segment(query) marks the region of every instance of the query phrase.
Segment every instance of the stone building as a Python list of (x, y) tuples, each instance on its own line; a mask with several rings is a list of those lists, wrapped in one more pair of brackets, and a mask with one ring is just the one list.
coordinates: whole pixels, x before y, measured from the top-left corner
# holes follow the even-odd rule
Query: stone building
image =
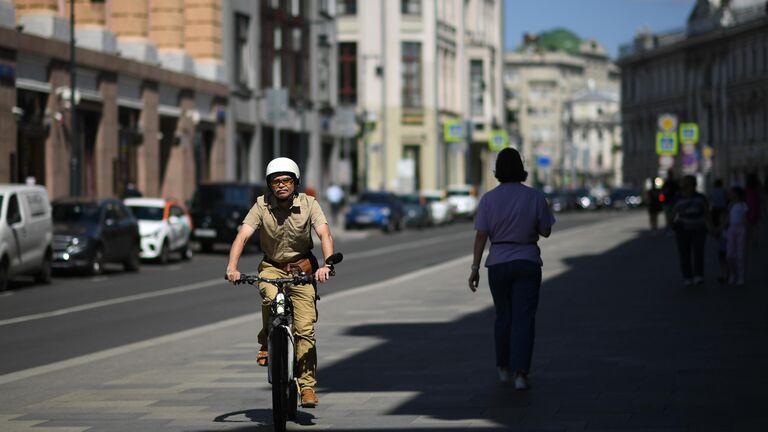
[(559, 28), (537, 35), (528, 35), (516, 51), (506, 53), (504, 59), (504, 84), (507, 122), (527, 163), (532, 183), (554, 187), (592, 186), (605, 181), (609, 186), (621, 177), (620, 168), (612, 163), (621, 144), (612, 138), (618, 126), (615, 122), (617, 109), (620, 77), (618, 68), (610, 59), (607, 52), (596, 40), (585, 40), (565, 29)]
[[(190, 198), (198, 182), (226, 178), (226, 156), (225, 123), (227, 119), (228, 89), (224, 83), (221, 38), (221, 4), (215, 0), (157, 0), (111, 1), (75, 0), (76, 90), (73, 98), (70, 91), (69, 2), (57, 0), (0, 0), (0, 126), (0, 182), (34, 181), (46, 186), (52, 198), (75, 194), (100, 197), (120, 195), (127, 183), (134, 183), (145, 195)], [(74, 109), (78, 121), (75, 136), (71, 128), (71, 117)]]
[[(376, 0), (339, 0), (338, 5), (337, 28), (339, 65), (338, 92), (340, 105), (355, 110), (365, 126), (352, 150), (354, 179), (353, 189), (385, 189), (406, 192), (421, 189), (441, 189), (447, 185), (469, 183), (482, 188), (493, 185), (490, 164), (494, 163), (487, 144), (490, 132), (503, 127), (503, 111), (501, 82), (503, 1), (499, 0), (406, 0), (398, 1)], [(443, 127), (449, 123), (464, 125), (465, 132), (455, 142), (445, 143)]]
[[(658, 115), (667, 113), (676, 115), (681, 122), (694, 122), (699, 125), (700, 137), (696, 154), (699, 160), (694, 171), (734, 183), (743, 183), (747, 173), (759, 173), (764, 180), (768, 174), (768, 15), (768, 3), (764, 0), (698, 0), (684, 29), (656, 34), (644, 32), (637, 35), (633, 44), (622, 47), (619, 63), (622, 69), (622, 115), (625, 155), (625, 175), (628, 181), (640, 185), (646, 179), (665, 172), (655, 151), (655, 139)], [(672, 162), (678, 174), (683, 170), (683, 154), (678, 154)], [(711, 170), (703, 152), (704, 146), (712, 149)]]

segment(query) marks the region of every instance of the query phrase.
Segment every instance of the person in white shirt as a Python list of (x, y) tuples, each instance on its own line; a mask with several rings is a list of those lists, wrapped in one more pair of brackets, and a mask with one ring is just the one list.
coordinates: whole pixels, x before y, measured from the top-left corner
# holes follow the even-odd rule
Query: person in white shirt
[(749, 209), (745, 201), (745, 192), (743, 188), (739, 187), (733, 187), (730, 191), (731, 202), (728, 213), (728, 222), (726, 252), (726, 256), (729, 264), (729, 276), (728, 280), (729, 284), (735, 284), (741, 286), (745, 284), (745, 263), (746, 237), (747, 229), (746, 224), (747, 214)]
[(327, 189), (325, 195), (331, 206), (331, 216), (334, 224), (338, 224), (338, 216), (344, 201), (344, 192), (342, 188), (335, 183), (331, 183)]

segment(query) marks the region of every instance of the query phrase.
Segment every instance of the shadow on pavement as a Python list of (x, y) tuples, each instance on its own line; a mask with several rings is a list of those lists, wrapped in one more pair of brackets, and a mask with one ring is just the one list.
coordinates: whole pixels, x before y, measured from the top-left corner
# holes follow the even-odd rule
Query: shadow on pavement
[[(752, 250), (747, 287), (739, 288), (718, 285), (715, 246), (711, 240), (707, 252), (707, 284), (683, 289), (679, 274), (674, 239), (643, 234), (605, 253), (568, 260), (569, 271), (545, 282), (542, 288), (532, 375), (532, 390), (522, 393), (499, 385), (495, 373), (492, 335), (493, 311), (489, 309), (451, 322), (367, 325), (351, 328), (349, 336), (376, 337), (382, 344), (319, 371), (320, 393), (353, 392), (369, 399), (361, 405), (357, 403), (349, 410), (387, 407), (387, 415), (415, 416), (446, 420), (485, 419), (507, 430), (642, 430), (751, 431), (768, 430), (768, 372), (768, 289), (765, 250)], [(446, 288), (446, 295), (462, 297), (464, 286)], [(413, 393), (403, 404), (403, 392)]]

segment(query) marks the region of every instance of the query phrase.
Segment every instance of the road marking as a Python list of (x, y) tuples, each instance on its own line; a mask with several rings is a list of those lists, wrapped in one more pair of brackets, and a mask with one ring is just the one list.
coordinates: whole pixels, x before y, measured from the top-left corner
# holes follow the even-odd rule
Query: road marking
[[(163, 344), (173, 342), (190, 337), (250, 322), (260, 317), (260, 311), (178, 332), (88, 354), (57, 362), (27, 369), (3, 375), (0, 375), (0, 385), (6, 384), (25, 379), (69, 368), (82, 365), (143, 349), (154, 347)], [(408, 273), (382, 281), (343, 291), (329, 294), (323, 296), (323, 302), (325, 303), (357, 294), (398, 284), (413, 278), (450, 269), (464, 262), (469, 262), (473, 255), (467, 255), (436, 265)], [(214, 281), (202, 282), (196, 285), (219, 283), (224, 282), (218, 279)]]
[[(224, 284), (223, 278), (205, 281), (152, 292), (132, 295), (75, 306), (61, 309), (0, 320), (0, 327), (35, 320), (60, 316), (124, 303), (192, 291), (217, 285)], [(455, 234), (432, 239), (409, 242), (356, 253), (345, 258), (346, 261), (372, 257), (427, 245), (440, 243), (467, 236), (474, 232), (462, 232)], [(95, 278), (90, 281), (98, 281), (108, 280), (108, 278)]]

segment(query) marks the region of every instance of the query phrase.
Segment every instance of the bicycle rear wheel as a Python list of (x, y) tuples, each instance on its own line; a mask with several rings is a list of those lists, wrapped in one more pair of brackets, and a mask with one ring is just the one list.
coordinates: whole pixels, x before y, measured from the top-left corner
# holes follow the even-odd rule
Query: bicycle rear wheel
[(287, 402), (287, 420), (295, 421), (297, 416), (298, 400), (298, 385), (295, 380), (288, 383), (289, 388)]
[(289, 405), (288, 396), (290, 390), (289, 387), (287, 365), (288, 365), (287, 352), (288, 336), (285, 329), (281, 327), (272, 328), (270, 352), (270, 363), (272, 378), (272, 395), (273, 415), (274, 431), (281, 432), (285, 431)]

